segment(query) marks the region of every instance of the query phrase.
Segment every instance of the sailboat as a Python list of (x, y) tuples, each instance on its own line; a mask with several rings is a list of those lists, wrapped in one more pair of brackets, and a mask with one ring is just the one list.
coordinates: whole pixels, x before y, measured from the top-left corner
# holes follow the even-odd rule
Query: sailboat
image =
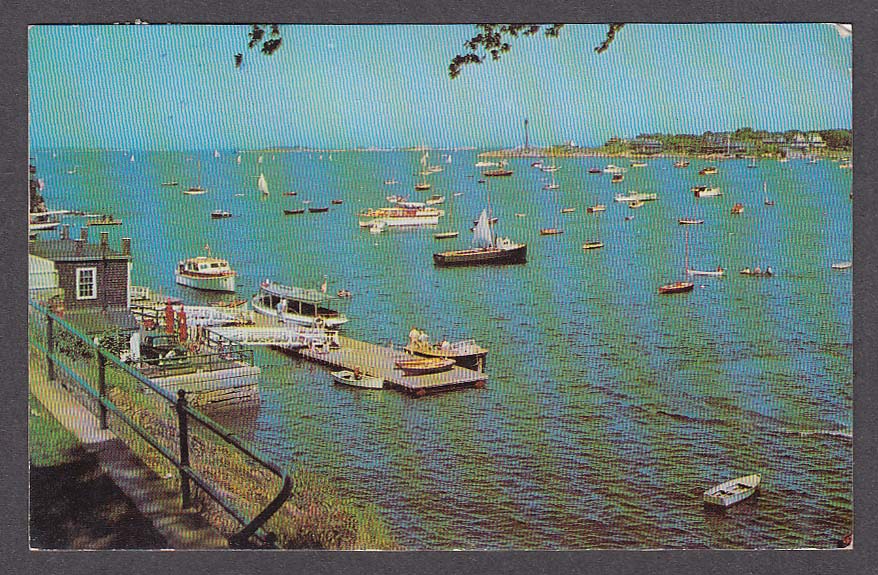
[(694, 276), (707, 276), (720, 277), (724, 275), (725, 271), (720, 265), (715, 271), (707, 271), (691, 269), (689, 266), (689, 231), (687, 227), (685, 237), (685, 266), (687, 275)]
[[(557, 227), (553, 227), (549, 228), (544, 228), (540, 229), (540, 235), (558, 235), (563, 233), (563, 230)], [(557, 216), (554, 217), (557, 223)]]
[(213, 154), (214, 158), (220, 158), (220, 154), (219, 154), (218, 150), (215, 149)]
[(239, 166), (241, 163), (242, 159), (240, 154), (238, 154), (236, 158), (236, 162)]
[[(599, 239), (592, 239), (586, 241), (582, 246), (582, 250), (587, 250), (598, 249), (604, 247), (604, 243)], [(597, 228), (598, 226), (598, 237), (600, 234), (600, 224), (598, 219)]]
[(414, 189), (418, 191), (424, 191), (429, 190), (431, 186), (426, 180), (428, 160), (428, 153), (425, 151), (420, 160), (420, 163), (422, 167), (420, 174), (422, 176), (422, 180), (414, 185)]
[(765, 196), (764, 203), (767, 206), (771, 206), (775, 205), (775, 202), (769, 198), (766, 194), (767, 194), (767, 183), (765, 180), (763, 183), (763, 192)]
[[(438, 240), (451, 238), (459, 236), (459, 231), (449, 230), (448, 231), (438, 232), (434, 234), (434, 238)], [(449, 210), (449, 225), (452, 225), (453, 221), (454, 199), (454, 195), (452, 195)]]
[(135, 158), (133, 154), (130, 157), (130, 162), (135, 162)]
[[(671, 294), (692, 291), (695, 283), (687, 281), (677, 281), (672, 283), (662, 285), (658, 289), (658, 294)], [(687, 274), (688, 272), (688, 232), (685, 238), (687, 238), (686, 251), (686, 262)]]
[(183, 194), (188, 195), (200, 195), (204, 194), (208, 191), (201, 186), (201, 176), (200, 159), (197, 164), (198, 168), (198, 185), (189, 187), (189, 188), (183, 191)]
[(454, 266), (468, 266), (514, 264), (526, 263), (527, 245), (513, 242), (509, 239), (495, 236), (489, 221), (487, 210), (483, 209), (474, 229), (472, 242), (474, 247), (469, 249), (442, 252), (433, 254), (434, 265), (439, 267)]
[(543, 186), (543, 189), (548, 190), (555, 190), (559, 188), (560, 186), (556, 183), (554, 175), (555, 170), (551, 170), (551, 183), (549, 183)]
[(267, 182), (264, 176), (264, 174), (260, 173), (257, 184), (259, 188), (263, 195), (267, 196), (269, 195), (269, 191)]

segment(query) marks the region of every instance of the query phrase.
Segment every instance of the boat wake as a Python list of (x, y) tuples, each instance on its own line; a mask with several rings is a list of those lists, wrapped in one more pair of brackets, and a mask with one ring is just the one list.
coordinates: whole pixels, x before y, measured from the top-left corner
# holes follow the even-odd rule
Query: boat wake
[(851, 440), (853, 439), (853, 435), (851, 431), (837, 430), (783, 430), (785, 433), (802, 437), (818, 435), (836, 437)]

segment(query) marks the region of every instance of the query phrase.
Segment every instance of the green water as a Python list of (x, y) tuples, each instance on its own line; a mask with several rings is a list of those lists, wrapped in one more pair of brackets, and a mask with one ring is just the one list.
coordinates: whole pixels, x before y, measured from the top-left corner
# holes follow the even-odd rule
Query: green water
[[(344, 287), (354, 295), (340, 306), (351, 319), (345, 333), (368, 341), (403, 341), (412, 325), (448, 339), (473, 338), (488, 348), (488, 387), (415, 400), (393, 392), (366, 392), (335, 387), (324, 369), (271, 350), (260, 350), (262, 405), (251, 437), (280, 460), (326, 474), (344, 493), (378, 505), (400, 543), (409, 548), (831, 548), (852, 524), (852, 396), (851, 271), (832, 271), (832, 262), (852, 259), (851, 172), (831, 162), (761, 162), (757, 169), (746, 169), (747, 160), (720, 161), (716, 177), (698, 176), (703, 160), (675, 170), (670, 159), (653, 159), (646, 168), (630, 169), (621, 185), (586, 170), (625, 160), (592, 158), (557, 159), (559, 191), (542, 190), (547, 177), (524, 159), (510, 161), (514, 176), (479, 184), (475, 152), (454, 152), (428, 193), (413, 191), (420, 153), (401, 153), (275, 153), (245, 153), (239, 166), (233, 153), (133, 153), (62, 151), (35, 153), (49, 207), (110, 212), (125, 223), (109, 230), (112, 244), (131, 236), (135, 282), (195, 304), (217, 298), (173, 285), (176, 260), (201, 253), (205, 244), (239, 271), (238, 296), (250, 297), (264, 278), (315, 288), (327, 277), (332, 292)], [(468, 244), (468, 227), (490, 200), (500, 234), (529, 245), (527, 265), (436, 270), (431, 253)], [(403, 192), (416, 201), (440, 192), (450, 211), (451, 192), (463, 192), (438, 229), (394, 230), (375, 236), (358, 227), (355, 213), (385, 204), (384, 195)], [(719, 514), (702, 507), (701, 492), (716, 483), (755, 471), (764, 477), (759, 496)], [(689, 257), (692, 268), (730, 270), (724, 278), (697, 278), (691, 293), (659, 297), (657, 286), (684, 278), (685, 231), (678, 217), (703, 217), (705, 225), (689, 226)], [(659, 200), (634, 211), (612, 200), (614, 194), (632, 190), (659, 193)], [(345, 201), (325, 214), (281, 215), (284, 207), (328, 205), (335, 198)], [(701, 182), (722, 187), (723, 197), (695, 199), (688, 188)], [(199, 180), (207, 193), (194, 198), (159, 183), (177, 178), (183, 188)], [(739, 268), (771, 265), (776, 275), (768, 279), (739, 276)], [(437, 243), (431, 234), (452, 226), (461, 237)], [(264, 172), (272, 194), (262, 199), (255, 183)], [(229, 210), (235, 217), (215, 222), (208, 217), (213, 209)], [(604, 249), (582, 251), (583, 241), (603, 239)], [(539, 236), (544, 227), (561, 227), (563, 235)], [(605, 203), (605, 213), (586, 214), (585, 207)], [(740, 201), (745, 213), (733, 217), (728, 210)]]

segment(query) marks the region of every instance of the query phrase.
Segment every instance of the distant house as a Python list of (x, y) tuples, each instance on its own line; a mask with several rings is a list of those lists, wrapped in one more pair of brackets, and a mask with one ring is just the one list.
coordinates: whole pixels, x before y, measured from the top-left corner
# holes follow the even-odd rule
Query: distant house
[(805, 135), (798, 132), (792, 139), (789, 143), (789, 148), (799, 149), (803, 149), (809, 147), (809, 142)]
[(825, 143), (819, 133), (808, 133), (808, 144), (812, 147), (825, 147)]
[(662, 151), (662, 142), (656, 139), (644, 138), (639, 137), (630, 142), (634, 152), (640, 154), (654, 154)]

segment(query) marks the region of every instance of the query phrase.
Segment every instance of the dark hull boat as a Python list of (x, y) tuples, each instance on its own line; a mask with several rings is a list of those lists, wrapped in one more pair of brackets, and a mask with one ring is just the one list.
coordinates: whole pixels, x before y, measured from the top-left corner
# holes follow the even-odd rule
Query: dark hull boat
[(286, 215), (288, 215), (303, 214), (305, 211), (304, 207), (300, 209), (284, 209), (283, 212)]
[(451, 266), (501, 265), (508, 264), (522, 264), (527, 262), (527, 244), (522, 244), (509, 247), (488, 247), (444, 252), (433, 254), (434, 265), (442, 267)]
[(311, 213), (323, 213), (328, 211), (330, 209), (327, 207), (311, 207), (307, 210)]

